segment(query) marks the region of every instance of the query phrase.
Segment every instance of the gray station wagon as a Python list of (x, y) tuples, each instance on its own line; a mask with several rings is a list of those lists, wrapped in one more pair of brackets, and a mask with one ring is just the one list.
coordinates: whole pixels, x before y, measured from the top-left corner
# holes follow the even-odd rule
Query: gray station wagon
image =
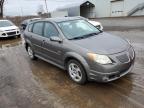
[(63, 18), (54, 18), (44, 19), (38, 20), (29, 24), (24, 33), (25, 47), (31, 59), (39, 58), (59, 67), (65, 70), (69, 73), (70, 78), (75, 82), (79, 84), (83, 84), (87, 81), (91, 80), (101, 82), (109, 82), (117, 79), (125, 75), (131, 71), (133, 67), (135, 59), (135, 53), (133, 48), (130, 43), (126, 40), (121, 38), (101, 31), (82, 18), (74, 17), (65, 17)]

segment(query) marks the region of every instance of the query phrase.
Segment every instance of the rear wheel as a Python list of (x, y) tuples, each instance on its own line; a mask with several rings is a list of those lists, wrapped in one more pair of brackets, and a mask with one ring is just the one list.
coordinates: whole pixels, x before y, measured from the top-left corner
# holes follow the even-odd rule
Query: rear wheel
[(75, 82), (79, 84), (85, 84), (86, 82), (86, 73), (82, 65), (81, 66), (81, 62), (80, 64), (77, 60), (70, 60), (67, 65), (67, 70), (71, 79)]
[(29, 56), (32, 60), (36, 59), (36, 58), (32, 49), (29, 45), (27, 48), (27, 51)]

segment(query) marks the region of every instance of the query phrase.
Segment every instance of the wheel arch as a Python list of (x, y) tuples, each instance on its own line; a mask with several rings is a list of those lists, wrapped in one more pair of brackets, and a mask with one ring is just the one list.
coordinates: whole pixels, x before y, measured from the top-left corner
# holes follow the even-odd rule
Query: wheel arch
[(64, 56), (64, 65), (65, 69), (66, 69), (68, 61), (72, 59), (76, 60), (80, 63), (81, 63), (88, 77), (89, 73), (88, 75), (89, 67), (89, 66), (87, 62), (82, 56), (78, 54), (73, 52), (70, 52), (68, 53)]
[(32, 45), (30, 41), (28, 40), (26, 40), (25, 45), (26, 51), (29, 45), (30, 46), (32, 47)]

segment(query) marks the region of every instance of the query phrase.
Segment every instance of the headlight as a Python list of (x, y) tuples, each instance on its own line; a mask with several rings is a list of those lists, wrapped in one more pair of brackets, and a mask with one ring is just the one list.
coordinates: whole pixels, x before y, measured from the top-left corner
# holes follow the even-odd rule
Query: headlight
[(1, 31), (0, 29), (0, 33), (3, 33), (2, 29)]
[(95, 62), (102, 64), (108, 64), (112, 63), (112, 62), (108, 56), (104, 55), (95, 54), (91, 53), (88, 53), (88, 55), (89, 59)]

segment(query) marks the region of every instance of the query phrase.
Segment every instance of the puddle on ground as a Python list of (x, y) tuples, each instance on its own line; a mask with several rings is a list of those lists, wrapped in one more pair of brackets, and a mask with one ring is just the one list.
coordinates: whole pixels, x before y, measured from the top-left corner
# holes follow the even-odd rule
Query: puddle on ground
[[(58, 100), (65, 106), (72, 106), (74, 105), (78, 107), (78, 108), (82, 108), (87, 107), (94, 108), (97, 106), (102, 107), (106, 107), (115, 108), (119, 106), (120, 107), (124, 107), (123, 105), (132, 107), (133, 106), (138, 107), (136, 106), (141, 106), (142, 101), (139, 100), (143, 97), (140, 97), (136, 96), (135, 93), (138, 92), (136, 88), (135, 86), (134, 88), (133, 82), (132, 75), (130, 74), (118, 80), (111, 83), (105, 84), (98, 83), (94, 82), (90, 82), (83, 86), (78, 85), (73, 82), (69, 79), (68, 74), (64, 71), (50, 64), (40, 60), (39, 60), (32, 62), (31, 66), (30, 66), (35, 80), (41, 85), (41, 87), (45, 89), (46, 91), (51, 92), (58, 96), (62, 100)], [(137, 105), (137, 103), (133, 103), (133, 101), (137, 102), (138, 100), (140, 103), (140, 105)], [(142, 94), (143, 91), (138, 94)]]
[[(144, 77), (143, 79), (144, 73), (143, 75), (144, 70), (136, 68), (131, 73), (120, 79), (111, 83), (105, 84), (98, 83), (94, 82), (90, 82), (83, 86), (78, 85), (71, 81), (66, 72), (52, 65), (41, 60), (31, 61), (28, 57), (28, 55), (24, 52), (22, 47), (15, 47), (16, 46), (20, 45), (22, 43), (21, 39), (8, 39), (4, 40), (0, 40), (0, 49), (4, 49), (6, 54), (7, 54), (4, 58), (6, 59), (6, 63), (3, 66), (4, 66), (3, 71), (7, 71), (5, 66), (9, 66), (9, 62), (12, 68), (13, 66), (13, 70), (11, 69), (7, 72), (12, 74), (12, 70), (14, 74), (16, 70), (18, 72), (17, 73), (13, 75), (19, 78), (20, 76), (19, 82), (21, 82), (21, 84), (25, 84), (22, 82), (26, 82), (25, 86), (29, 85), (27, 83), (31, 84), (33, 82), (29, 82), (32, 80), (47, 92), (51, 93), (57, 96), (58, 97), (56, 101), (60, 102), (63, 105), (67, 107), (82, 108), (96, 108), (94, 107), (103, 108), (136, 108), (143, 107), (144, 105)], [(141, 45), (138, 44), (134, 45), (136, 49), (136, 53), (138, 51), (144, 51), (142, 47), (140, 49)], [(143, 60), (140, 58), (135, 62), (139, 63), (144, 64)], [(5, 48), (12, 48), (10, 47), (14, 47), (11, 51), (11, 53)], [(32, 89), (36, 89), (31, 86), (28, 86)], [(34, 94), (37, 95), (41, 94), (41, 92)], [(142, 57), (141, 53), (138, 57)], [(28, 75), (32, 74), (30, 77)], [(2, 63), (0, 64), (2, 67)], [(139, 65), (141, 68), (142, 66)], [(48, 95), (45, 96), (48, 97)]]
[(6, 39), (0, 39), (0, 49), (6, 49), (4, 48), (14, 47), (19, 45), (23, 43), (22, 42), (21, 38), (16, 38), (18, 39), (12, 38), (8, 38)]

